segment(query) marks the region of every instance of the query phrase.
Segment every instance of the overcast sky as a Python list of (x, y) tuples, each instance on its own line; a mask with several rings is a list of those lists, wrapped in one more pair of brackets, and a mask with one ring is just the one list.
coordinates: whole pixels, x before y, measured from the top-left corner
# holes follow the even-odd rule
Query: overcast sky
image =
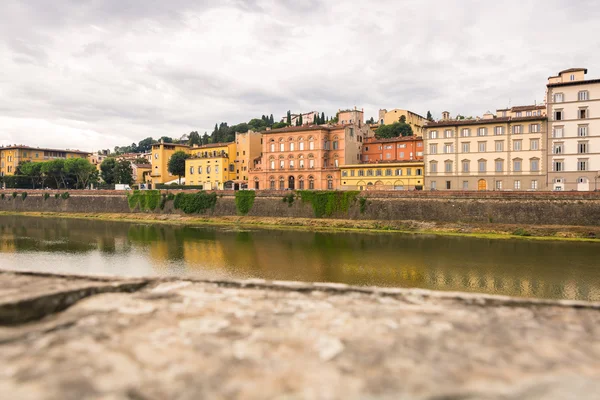
[(480, 115), (488, 110), (543, 101), (547, 77), (569, 67), (589, 67), (589, 78), (600, 77), (600, 4), (595, 0), (507, 0), (499, 2), (472, 0), (263, 0), (0, 0), (0, 145), (21, 144), (95, 150), (138, 142), (145, 137), (180, 136), (194, 130), (210, 132), (216, 122), (240, 123), (260, 115), (273, 113), (277, 120), (290, 108), (293, 112), (318, 110), (332, 116), (338, 108), (365, 108), (365, 117), (377, 116), (378, 109), (406, 108), (423, 115), (430, 109), (436, 118), (446, 109), (453, 114)]

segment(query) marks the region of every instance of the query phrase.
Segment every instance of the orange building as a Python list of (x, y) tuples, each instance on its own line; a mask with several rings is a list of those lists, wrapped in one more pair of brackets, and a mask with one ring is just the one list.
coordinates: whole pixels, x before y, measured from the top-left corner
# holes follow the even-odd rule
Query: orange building
[(385, 139), (377, 139), (373, 137), (365, 140), (362, 153), (362, 163), (372, 163), (398, 161), (423, 161), (423, 138), (416, 136), (409, 136), (407, 137), (400, 137)]
[(360, 162), (363, 141), (373, 134), (371, 130), (355, 119), (350, 123), (335, 125), (315, 125), (283, 128), (263, 132), (262, 156), (254, 160), (254, 165), (249, 172), (249, 188), (257, 190), (267, 189), (274, 190), (296, 189), (325, 190), (332, 190), (340, 188), (340, 166), (347, 164), (355, 164)]

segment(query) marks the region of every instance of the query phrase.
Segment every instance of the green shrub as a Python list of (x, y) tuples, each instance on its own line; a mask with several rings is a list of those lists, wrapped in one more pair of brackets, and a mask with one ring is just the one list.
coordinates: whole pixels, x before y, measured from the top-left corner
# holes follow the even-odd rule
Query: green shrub
[(522, 228), (517, 228), (512, 234), (515, 236), (521, 236), (526, 237), (531, 236), (531, 233), (527, 232), (526, 230)]
[(168, 196), (166, 194), (162, 194), (161, 199), (159, 206), (161, 210), (165, 210), (164, 209), (168, 200)]
[(5, 199), (5, 195), (3, 192), (0, 196), (3, 201)]
[(210, 209), (210, 210), (214, 210), (217, 202), (217, 195), (215, 192), (209, 193), (202, 191), (193, 194), (179, 193), (175, 198), (174, 205), (175, 209), (181, 210), (186, 214), (203, 213)]
[(50, 197), (50, 194), (48, 193), (44, 193), (43, 197), (45, 201), (46, 200)]
[(367, 198), (365, 197), (360, 197), (359, 199), (360, 213), (363, 214), (366, 212), (367, 200)]
[(175, 199), (175, 195), (172, 193), (168, 193), (167, 196), (167, 200), (172, 201)]
[(235, 200), (237, 213), (240, 215), (247, 215), (252, 208), (256, 195), (254, 191), (247, 190), (249, 191), (235, 191)]
[(284, 196), (282, 200), (283, 202), (287, 203), (289, 207), (291, 207), (295, 199), (295, 195), (293, 193), (289, 193), (289, 194)]
[(13, 192), (12, 195), (13, 198), (16, 198), (18, 194), (17, 192)]
[(60, 194), (56, 193), (55, 196), (56, 199), (60, 198)]
[(300, 196), (303, 203), (310, 203), (313, 208), (315, 218), (330, 217), (336, 213), (347, 212), (351, 204), (355, 202), (359, 193), (358, 191), (299, 191)]
[(70, 196), (69, 192), (64, 192), (63, 194), (62, 192), (61, 198), (65, 200), (70, 198)]
[(142, 191), (136, 190), (131, 193), (128, 193), (128, 203), (129, 207), (132, 211), (139, 206), (139, 211), (154, 211), (159, 205), (161, 197), (159, 190), (146, 190)]
[(23, 192), (22, 194), (21, 192), (21, 196), (22, 200), (25, 200), (26, 199), (28, 194), (26, 193), (28, 192)]

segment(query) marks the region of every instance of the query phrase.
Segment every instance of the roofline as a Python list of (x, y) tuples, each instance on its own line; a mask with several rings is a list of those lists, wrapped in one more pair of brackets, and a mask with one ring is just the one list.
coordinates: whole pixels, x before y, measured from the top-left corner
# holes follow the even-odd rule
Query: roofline
[(569, 68), (559, 72), (558, 75), (559, 76), (564, 73), (569, 72), (573, 72), (584, 71), (584, 74), (586, 74), (588, 73), (588, 69), (586, 68)]
[(20, 146), (18, 145), (16, 146), (10, 146), (0, 147), (0, 152), (1, 150), (14, 149), (37, 150), (40, 151), (48, 151), (61, 152), (72, 153), (85, 154), (92, 155), (95, 153), (91, 152), (84, 151), (78, 150), (61, 149), (43, 148), (38, 148), (22, 145), (24, 146)]
[(547, 84), (547, 88), (559, 87), (572, 86), (590, 84), (595, 84), (600, 83), (600, 79), (592, 79), (594, 80), (589, 80), (573, 81), (558, 83), (553, 83)]
[(547, 116), (532, 116), (528, 117), (502, 117), (489, 119), (456, 120), (435, 122), (425, 125), (425, 129), (433, 128), (446, 127), (456, 126), (477, 125), (490, 125), (502, 123), (520, 122), (533, 121), (545, 121), (548, 119)]
[(340, 166), (339, 169), (352, 168), (362, 168), (370, 166), (372, 167), (377, 166), (387, 166), (387, 167), (396, 165), (407, 164), (424, 164), (424, 160), (407, 160), (403, 161), (394, 161), (388, 162), (372, 163), (352, 164)]

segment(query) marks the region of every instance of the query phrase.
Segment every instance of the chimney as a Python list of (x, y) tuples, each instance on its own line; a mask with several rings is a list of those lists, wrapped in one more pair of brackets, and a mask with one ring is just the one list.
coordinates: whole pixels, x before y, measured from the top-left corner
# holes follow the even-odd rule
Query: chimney
[(444, 111), (443, 113), (442, 111), (442, 120), (444, 121), (448, 121), (450, 118), (450, 113), (448, 111)]

